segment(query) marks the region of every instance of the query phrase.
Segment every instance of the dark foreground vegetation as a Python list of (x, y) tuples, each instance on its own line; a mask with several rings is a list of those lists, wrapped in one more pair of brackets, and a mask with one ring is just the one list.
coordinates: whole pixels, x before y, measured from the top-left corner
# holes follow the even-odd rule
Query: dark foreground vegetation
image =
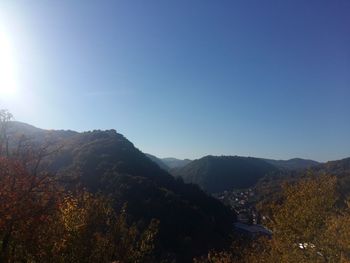
[[(246, 262), (349, 262), (350, 249), (349, 164), (348, 160), (317, 166), (307, 172), (301, 171), (261, 179), (256, 189), (259, 196), (255, 206), (264, 217), (263, 223), (273, 232), (272, 237), (250, 238), (234, 231), (235, 213), (228, 207), (204, 192), (196, 185), (186, 184), (180, 179), (176, 179), (154, 163), (116, 131), (97, 131), (82, 133), (70, 131), (51, 131), (41, 130), (25, 124), (12, 122), (9, 112), (1, 110), (0, 115), (0, 262), (203, 262), (207, 263)], [(276, 170), (256, 160), (247, 160), (255, 162), (265, 169)]]

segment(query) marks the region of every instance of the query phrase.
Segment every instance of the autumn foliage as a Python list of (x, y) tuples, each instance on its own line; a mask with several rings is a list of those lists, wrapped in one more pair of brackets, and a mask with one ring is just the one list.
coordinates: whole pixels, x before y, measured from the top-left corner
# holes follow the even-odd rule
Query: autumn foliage
[(33, 175), (26, 171), (20, 162), (18, 161), (0, 157), (0, 233), (1, 247), (0, 254), (4, 260), (14, 257), (26, 252), (23, 250), (30, 250), (33, 254), (37, 253), (35, 244), (40, 243), (42, 236), (34, 234), (40, 232), (38, 229), (50, 221), (50, 217), (58, 206), (60, 199), (60, 192), (57, 186), (51, 177), (46, 174), (37, 175)]
[(244, 244), (234, 241), (231, 248), (226, 251), (209, 253), (207, 257), (199, 259), (195, 262), (216, 263), (246, 262), (259, 263), (281, 262), (290, 263), (296, 263), (303, 262), (307, 263), (320, 262), (350, 262), (350, 212), (349, 201), (343, 199), (339, 194), (336, 177), (325, 175), (317, 176), (309, 174), (295, 183), (286, 183), (282, 188), (281, 197), (268, 204), (264, 204), (265, 207), (260, 207), (266, 215), (267, 219), (265, 223), (273, 231), (273, 235), (271, 239), (264, 238)]
[(158, 230), (158, 221), (154, 220), (142, 231), (135, 225), (129, 224), (126, 211), (126, 207), (120, 214), (116, 214), (109, 199), (98, 194), (94, 195), (83, 190), (72, 192), (66, 191), (51, 177), (47, 174), (33, 175), (28, 172), (19, 161), (8, 159), (1, 156), (0, 161), (0, 252), (1, 262), (109, 262), (113, 260), (123, 262), (152, 262)]
[(0, 118), (0, 256), (0, 262), (126, 262), (153, 262), (157, 243), (159, 221), (153, 220), (147, 225), (141, 228), (134, 224), (128, 219), (127, 206), (120, 212), (116, 212), (109, 198), (98, 193), (93, 194), (78, 186), (62, 184), (59, 177), (47, 171), (40, 166), (43, 160), (50, 153), (47, 146), (39, 149), (33, 147), (17, 148), (15, 152), (11, 152), (6, 128), (11, 115), (5, 111), (0, 111)]

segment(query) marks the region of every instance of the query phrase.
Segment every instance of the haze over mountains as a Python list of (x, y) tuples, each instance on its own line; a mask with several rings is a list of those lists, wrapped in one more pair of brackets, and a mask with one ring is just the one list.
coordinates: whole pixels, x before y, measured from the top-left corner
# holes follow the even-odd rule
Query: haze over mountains
[[(87, 171), (83, 178), (89, 186), (94, 189), (98, 189), (97, 178), (107, 170), (117, 170), (117, 173), (147, 176), (156, 176), (161, 170), (161, 174), (172, 175), (175, 177), (181, 177), (185, 183), (192, 183), (198, 185), (204, 190), (210, 193), (220, 192), (240, 188), (245, 188), (254, 186), (257, 182), (265, 176), (277, 173), (284, 170), (288, 171), (301, 170), (317, 166), (319, 163), (315, 161), (298, 158), (287, 160), (276, 160), (250, 157), (230, 156), (206, 156), (196, 160), (170, 158), (159, 158), (150, 154), (144, 154), (139, 151), (132, 151), (120, 152), (117, 156), (112, 156), (122, 149), (127, 150), (135, 147), (121, 135), (112, 130), (103, 132), (99, 131), (80, 133), (73, 131), (45, 130), (20, 122), (12, 122), (8, 130), (14, 134), (24, 134), (33, 141), (42, 144), (53, 141), (55, 145), (63, 145), (59, 155), (51, 165), (57, 171), (73, 171), (79, 169), (73, 165), (79, 163), (79, 168)], [(92, 169), (91, 161), (86, 168), (82, 165), (86, 159), (91, 159), (99, 168), (96, 174), (96, 168)], [(103, 155), (97, 155), (93, 157), (85, 154), (91, 151), (91, 153), (99, 152)], [(152, 170), (144, 164), (150, 160), (152, 161)], [(119, 142), (118, 147), (114, 148), (112, 146), (114, 142)], [(138, 164), (136, 160), (142, 160), (139, 165), (131, 165), (132, 162)], [(157, 171), (157, 167), (162, 168)], [(132, 157), (136, 158), (134, 161)]]
[(182, 177), (186, 183), (193, 183), (199, 185), (202, 189), (212, 193), (217, 192), (221, 192), (227, 190), (231, 190), (235, 188), (244, 188), (254, 186), (262, 177), (284, 170), (288, 171), (295, 170), (303, 170), (318, 165), (319, 163), (315, 161), (298, 158), (287, 160), (275, 160), (249, 157), (231, 156), (206, 156), (194, 161), (186, 160), (180, 160), (173, 158), (175, 160), (174, 165), (170, 167), (167, 164), (167, 160), (172, 158), (161, 159), (148, 154), (148, 157), (162, 168), (167, 170), (176, 177)]
[[(192, 183), (198, 185), (204, 190), (210, 193), (220, 192), (240, 188), (245, 188), (254, 186), (257, 182), (265, 176), (278, 173), (283, 170), (289, 171), (294, 170), (302, 170), (319, 165), (316, 161), (297, 158), (286, 160), (276, 160), (250, 157), (230, 156), (207, 156), (192, 161), (188, 159), (183, 160), (174, 158), (159, 158), (150, 154), (144, 154), (139, 151), (129, 150), (135, 147), (121, 135), (112, 130), (103, 132), (99, 131), (80, 133), (73, 131), (47, 130), (40, 129), (30, 125), (18, 122), (12, 122), (9, 128), (10, 132), (20, 134), (25, 134), (25, 136), (40, 144), (52, 142), (56, 145), (63, 145), (59, 155), (51, 165), (51, 169), (56, 168), (55, 172), (64, 171), (74, 171), (78, 169), (78, 164), (80, 169), (87, 171), (84, 176), (85, 183), (95, 190), (99, 188), (98, 183), (100, 176), (107, 171), (116, 170), (118, 174), (130, 174), (138, 176), (154, 176), (160, 173), (164, 175), (159, 177), (165, 180), (164, 174), (169, 178), (170, 174), (176, 177), (181, 177), (185, 183)], [(86, 168), (83, 165), (87, 159), (91, 159), (99, 168), (92, 168), (92, 162), (88, 162)], [(102, 155), (91, 156), (86, 153), (97, 154), (98, 151)], [(144, 164), (151, 160), (152, 168)], [(126, 152), (118, 153), (123, 148)], [(118, 142), (114, 149), (112, 144)], [(137, 165), (131, 165), (132, 162)]]
[(159, 165), (162, 169), (168, 170), (176, 168), (181, 168), (190, 163), (192, 161), (188, 159), (185, 159), (183, 160), (171, 157), (165, 158), (160, 158), (153, 155), (147, 153), (146, 156), (147, 156), (153, 161)]
[(169, 157), (167, 158), (163, 158), (161, 159), (163, 163), (165, 163), (170, 169), (177, 168), (181, 168), (190, 163), (192, 161), (188, 159), (183, 159), (183, 160), (175, 158)]

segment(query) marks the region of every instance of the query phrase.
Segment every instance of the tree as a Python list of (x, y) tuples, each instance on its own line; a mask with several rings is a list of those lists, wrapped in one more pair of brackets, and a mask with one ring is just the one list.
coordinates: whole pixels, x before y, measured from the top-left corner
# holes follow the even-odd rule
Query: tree
[(46, 174), (42, 174), (38, 177), (31, 174), (24, 168), (20, 162), (2, 157), (0, 157), (0, 245), (0, 259), (5, 262), (18, 260), (27, 253), (35, 253), (36, 245), (40, 240), (40, 236), (35, 235), (38, 228), (47, 223), (50, 217), (59, 203), (61, 190), (52, 178)]
[(272, 242), (274, 254), (280, 258), (283, 262), (314, 262), (326, 260), (327, 256), (323, 245), (324, 235), (327, 228), (327, 221), (335, 211), (335, 204), (337, 199), (336, 190), (336, 178), (324, 175), (320, 177), (308, 177), (294, 184), (287, 184), (283, 186), (283, 196), (280, 204), (272, 204), (272, 209), (273, 213), (270, 217), (269, 225), (275, 235)]
[(128, 225), (126, 206), (120, 214), (116, 214), (112, 207), (110, 200), (102, 195), (94, 195), (87, 192), (83, 192), (75, 196), (71, 195), (66, 197), (61, 205), (60, 205), (56, 220), (57, 225), (48, 230), (58, 237), (54, 243), (53, 252), (51, 262), (111, 262), (113, 261), (126, 263), (130, 262), (154, 262), (154, 254), (158, 231), (158, 221), (153, 219), (147, 228), (141, 231), (135, 224)]
[(99, 194), (94, 195), (85, 191), (68, 192), (61, 187), (50, 176), (32, 175), (17, 161), (1, 157), (0, 164), (0, 262), (110, 262), (115, 261), (126, 262), (154, 262), (159, 221), (153, 219), (148, 226), (142, 229), (135, 224), (130, 224), (128, 220), (127, 209), (123, 209), (121, 214), (116, 214), (109, 199)]
[(350, 211), (349, 207), (344, 207), (337, 193), (337, 181), (335, 177), (325, 175), (319, 176), (315, 176), (310, 174), (297, 182), (283, 185), (282, 189), (281, 198), (267, 205), (270, 207), (264, 207), (264, 212), (269, 211), (268, 220), (267, 224), (273, 232), (273, 237), (270, 239), (259, 239), (247, 244), (234, 242), (230, 250), (222, 252), (211, 252), (206, 258), (197, 260), (197, 262), (217, 263), (240, 262), (334, 262), (350, 262)]
[(13, 116), (12, 115), (9, 111), (2, 109), (0, 109), (0, 156), (4, 154), (8, 155), (8, 133), (7, 135), (8, 122), (12, 120)]

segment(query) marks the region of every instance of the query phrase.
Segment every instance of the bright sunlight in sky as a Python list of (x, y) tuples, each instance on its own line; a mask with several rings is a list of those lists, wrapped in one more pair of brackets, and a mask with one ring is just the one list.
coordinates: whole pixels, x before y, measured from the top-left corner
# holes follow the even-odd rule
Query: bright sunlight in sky
[(199, 158), (205, 155), (236, 155), (286, 159), (298, 157), (323, 161), (345, 158), (350, 155), (350, 103), (350, 1), (294, 1), (257, 0), (245, 1), (156, 1), (72, 1), (68, 0), (54, 1), (0, 1), (0, 109), (8, 109), (17, 120), (45, 129), (68, 129), (80, 131), (114, 129), (123, 134), (139, 148), (160, 157)]
[(15, 72), (15, 66), (12, 47), (10, 42), (8, 38), (0, 27), (0, 98), (8, 97), (12, 97), (16, 95), (17, 91), (16, 79)]

